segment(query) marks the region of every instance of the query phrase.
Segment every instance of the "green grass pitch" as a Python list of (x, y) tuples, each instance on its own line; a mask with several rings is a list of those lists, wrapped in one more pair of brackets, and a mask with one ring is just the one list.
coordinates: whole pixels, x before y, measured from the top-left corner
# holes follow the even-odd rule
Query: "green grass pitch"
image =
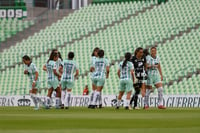
[(79, 133), (106, 133), (143, 133), (145, 132), (150, 133), (154, 133), (158, 132), (163, 133), (200, 133), (200, 109), (198, 108), (188, 109), (190, 108), (169, 108), (165, 110), (159, 110), (156, 108), (152, 108), (148, 110), (124, 110), (122, 107), (119, 111), (112, 108), (95, 109), (95, 110), (85, 108), (77, 107), (72, 107), (68, 110), (60, 110), (52, 109), (48, 110), (42, 109), (35, 111), (30, 107), (0, 107), (0, 133), (34, 133), (38, 132), (45, 133), (56, 133), (60, 132)]

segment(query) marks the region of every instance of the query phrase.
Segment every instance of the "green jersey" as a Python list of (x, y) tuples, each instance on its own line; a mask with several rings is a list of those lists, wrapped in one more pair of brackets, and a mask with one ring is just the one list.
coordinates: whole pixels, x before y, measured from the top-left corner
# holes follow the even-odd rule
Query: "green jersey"
[(63, 72), (62, 76), (61, 81), (74, 81), (74, 74), (76, 71), (77, 69), (78, 71), (78, 65), (75, 61), (71, 60), (64, 60), (62, 63), (63, 68)]
[(109, 66), (109, 61), (107, 59), (103, 58), (96, 58), (94, 62), (93, 61), (93, 66), (95, 69), (95, 70), (92, 74), (92, 78), (96, 78), (100, 79), (105, 78), (106, 74), (105, 76), (106, 71), (106, 67)]
[(125, 65), (122, 69), (123, 63), (125, 61), (121, 61), (123, 62), (120, 62), (119, 66), (120, 74), (120, 80), (131, 80), (132, 79), (131, 74), (131, 70), (134, 70), (134, 68), (133, 64), (129, 61), (127, 61), (126, 67)]
[[(25, 65), (25, 70), (29, 71), (28, 72), (28, 76), (29, 76), (31, 82), (33, 82), (35, 79), (35, 75), (36, 77), (35, 73), (38, 72), (36, 65), (33, 63), (32, 63), (28, 66), (29, 65)], [(37, 80), (38, 82), (39, 80), (39, 76)]]
[(49, 81), (53, 81), (58, 80), (57, 76), (54, 74), (54, 70), (57, 70), (56, 62), (52, 60), (50, 60), (46, 65), (48, 77), (47, 76), (48, 80)]
[[(153, 56), (148, 55), (146, 58), (147, 64), (150, 65), (156, 65), (160, 64), (160, 60), (158, 56), (156, 56), (156, 58), (151, 57)], [(148, 68), (147, 71), (148, 75), (159, 75), (159, 72), (157, 68), (155, 67), (150, 67), (152, 68)]]
[(59, 57), (58, 60), (56, 62), (57, 72), (59, 72), (59, 68), (62, 63), (62, 61)]

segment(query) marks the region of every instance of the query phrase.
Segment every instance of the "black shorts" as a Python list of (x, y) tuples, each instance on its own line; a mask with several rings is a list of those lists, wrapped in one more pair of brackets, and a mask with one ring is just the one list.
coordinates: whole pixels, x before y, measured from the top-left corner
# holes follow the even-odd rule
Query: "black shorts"
[(142, 86), (142, 83), (135, 83), (137, 84), (133, 84), (134, 89), (139, 88), (143, 87)]

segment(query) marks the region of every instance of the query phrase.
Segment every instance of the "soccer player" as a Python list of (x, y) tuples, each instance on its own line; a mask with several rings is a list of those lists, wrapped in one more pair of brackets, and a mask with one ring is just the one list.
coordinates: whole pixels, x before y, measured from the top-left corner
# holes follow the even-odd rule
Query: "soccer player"
[(92, 82), (94, 86), (95, 89), (96, 87), (96, 90), (94, 94), (94, 98), (93, 98), (91, 107), (89, 108), (95, 109), (96, 107), (97, 102), (100, 102), (101, 99), (100, 98), (101, 92), (103, 88), (105, 82), (105, 78), (108, 78), (109, 76), (109, 61), (105, 58), (104, 57), (104, 50), (99, 50), (98, 53), (98, 59), (97, 57), (93, 64), (91, 68), (92, 74)]
[(146, 92), (145, 86), (146, 84), (146, 78), (147, 78), (145, 70), (146, 66), (146, 59), (143, 54), (143, 48), (139, 47), (140, 48), (137, 48), (134, 55), (131, 60), (132, 64), (133, 62), (136, 78), (138, 79), (137, 82), (133, 84), (135, 90), (135, 94), (132, 97), (130, 103), (130, 107), (132, 107), (132, 104), (134, 100), (134, 104), (133, 108), (135, 109), (139, 109), (139, 107), (137, 105), (138, 100), (138, 96), (140, 92), (141, 89), (142, 99), (144, 103), (145, 92)]
[(133, 109), (129, 107), (132, 90), (132, 86), (134, 81), (134, 69), (133, 65), (130, 61), (131, 57), (131, 53), (126, 53), (125, 56), (125, 60), (121, 62), (120, 61), (118, 72), (117, 71), (118, 76), (120, 79), (119, 91), (119, 95), (118, 97), (116, 109), (119, 109), (121, 102), (122, 97), (125, 91), (127, 94), (127, 95), (125, 103), (125, 109), (130, 110), (131, 110)]
[[(91, 61), (90, 67), (92, 68), (92, 66), (97, 58), (98, 58), (98, 53), (99, 49), (97, 46), (93, 51)], [(90, 95), (90, 100), (88, 108), (90, 108), (91, 107), (94, 96), (96, 90), (96, 86), (92, 83), (92, 93)], [(91, 81), (92, 79), (92, 69), (90, 69), (91, 75)], [(98, 106), (102, 106), (102, 103), (98, 103), (101, 104)], [(100, 93), (100, 97), (101, 99), (101, 94)], [(101, 101), (103, 100), (99, 100)]]
[(40, 86), (39, 75), (36, 65), (33, 63), (32, 62), (30, 57), (26, 55), (25, 54), (22, 58), (23, 62), (25, 65), (25, 67), (24, 74), (28, 75), (30, 79), (30, 90), (29, 92), (34, 104), (35, 104), (35, 108), (33, 109), (38, 110), (39, 108), (39, 97), (37, 96), (37, 92)]
[(151, 50), (151, 55), (150, 55), (146, 57), (147, 63), (147, 86), (146, 90), (147, 88), (145, 99), (145, 104), (144, 109), (148, 109), (149, 107), (148, 103), (149, 97), (151, 91), (148, 90), (152, 90), (152, 85), (155, 85), (156, 89), (157, 87), (158, 93), (158, 108), (161, 109), (165, 109), (167, 108), (163, 106), (163, 90), (162, 83), (163, 77), (161, 69), (160, 60), (158, 56), (156, 55), (157, 51), (156, 47), (152, 47)]
[(65, 109), (68, 109), (70, 104), (68, 103), (70, 103), (71, 95), (72, 88), (74, 87), (74, 82), (75, 78), (77, 78), (79, 73), (78, 66), (78, 64), (73, 60), (74, 56), (74, 53), (73, 52), (69, 52), (68, 55), (68, 59), (63, 61), (61, 66), (60, 67), (60, 68), (63, 72), (61, 79), (61, 86), (62, 90), (61, 94), (61, 98), (65, 100), (64, 101), (62, 100), (63, 103), (61, 104), (64, 104)]
[[(63, 72), (59, 71), (59, 68), (63, 59), (62, 58), (61, 54), (57, 49), (53, 49), (51, 52), (51, 54), (54, 53), (58, 54), (58, 60), (56, 62), (57, 74), (58, 72), (61, 76), (63, 74), (61, 73)], [(55, 103), (56, 101), (57, 105), (60, 105), (62, 109), (61, 100), (61, 86), (60, 79), (59, 81), (59, 86), (60, 92), (59, 90), (60, 93), (56, 93), (56, 92), (57, 91), (53, 90), (51, 97), (55, 96), (56, 98), (55, 99)], [(46, 64), (43, 68), (43, 70), (47, 71), (46, 66)], [(57, 108), (59, 108), (58, 106)], [(51, 102), (52, 104), (52, 101)]]
[[(52, 52), (49, 59), (45, 65), (44, 64), (43, 70), (47, 70), (48, 78), (48, 93), (46, 99), (46, 108), (49, 109), (51, 102), (51, 97), (53, 90), (55, 90), (57, 95), (58, 94), (60, 94), (61, 93), (59, 87), (59, 80), (61, 77), (61, 76), (57, 71), (56, 61), (58, 60), (58, 54), (54, 52)], [(57, 101), (56, 104), (56, 108), (59, 108), (60, 105)], [(56, 95), (57, 100), (59, 97)]]

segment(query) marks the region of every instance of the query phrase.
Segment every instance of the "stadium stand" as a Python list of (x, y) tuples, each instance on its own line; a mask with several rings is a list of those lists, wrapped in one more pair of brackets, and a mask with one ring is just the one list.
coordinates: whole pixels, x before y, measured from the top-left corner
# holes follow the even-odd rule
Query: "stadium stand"
[[(24, 54), (24, 50), (31, 56), (37, 56), (41, 53), (44, 53), (53, 48), (64, 45), (64, 43), (67, 43), (80, 38), (81, 36), (88, 35), (88, 33), (96, 31), (96, 29), (101, 28), (103, 28), (105, 25), (112, 24), (113, 21), (117, 21), (124, 17), (128, 16), (129, 14), (133, 14), (137, 11), (141, 10), (145, 7), (149, 7), (150, 5), (154, 4), (154, 2), (150, 3), (143, 2), (139, 3), (134, 2), (134, 3), (127, 4), (129, 3), (117, 4), (95, 5), (89, 6), (80, 10), (76, 11), (72, 14), (68, 16), (48, 27), (44, 30), (42, 30), (38, 33), (36, 33), (32, 36), (31, 36), (27, 39), (22, 41), (22, 42), (16, 44), (16, 46), (10, 48), (10, 49), (5, 50), (0, 54), (4, 56), (6, 52), (6, 58), (4, 59), (9, 59), (9, 61), (5, 60), (2, 61), (6, 64), (3, 68), (3, 69), (7, 66), (11, 66), (14, 64), (21, 62), (17, 59), (22, 55), (20, 54)], [(63, 29), (67, 29), (68, 30), (63, 30)], [(101, 13), (98, 12), (101, 11)]]
[(15, 19), (10, 19), (6, 18), (4, 19), (0, 19), (0, 44), (8, 38), (9, 38), (14, 35), (18, 33), (17, 32), (23, 31), (25, 29), (33, 25), (34, 25), (34, 21), (27, 21)]
[[(24, 53), (24, 50), (30, 49), (25, 53), (34, 56), (38, 57), (33, 59), (39, 69), (40, 78), (43, 82), (40, 88), (46, 88), (46, 73), (42, 71), (42, 65), (48, 60), (49, 50), (57, 47), (64, 58), (70, 50), (75, 52), (75, 59), (79, 64), (81, 74), (85, 74), (76, 81), (73, 93), (77, 95), (82, 93), (82, 89), (85, 84), (91, 85), (90, 76), (88, 72), (89, 68), (90, 56), (94, 47), (98, 46), (105, 50), (106, 56), (112, 63), (110, 77), (106, 82), (103, 92), (105, 94), (117, 94), (118, 90), (118, 79), (116, 73), (118, 67), (118, 63), (122, 58), (123, 54), (128, 51), (133, 53), (136, 47), (140, 46), (147, 48), (156, 44), (158, 47), (158, 54), (161, 58), (162, 66), (165, 79), (165, 83), (164, 90), (165, 94), (199, 94), (200, 92), (198, 89), (200, 85), (199, 75), (193, 74), (191, 78), (187, 78), (187, 74), (190, 72), (196, 72), (200, 64), (198, 59), (196, 59), (199, 51), (198, 44), (200, 43), (199, 36), (199, 28), (200, 20), (198, 16), (200, 4), (198, 1), (189, 1), (185, 0), (181, 1), (168, 1), (167, 3), (159, 5), (153, 2), (148, 3), (145, 2), (115, 3), (91, 5), (87, 7), (75, 12), (69, 16), (64, 18), (56, 23), (39, 32), (11, 48), (1, 53), (1, 57), (5, 63), (4, 67), (8, 66), (12, 64), (21, 62), (21, 57)], [(0, 82), (0, 94), (5, 95), (20, 95), (29, 93), (27, 88), (29, 84), (28, 79), (23, 74), (23, 65), (16, 65), (14, 68), (1, 71)], [(136, 12), (141, 11), (146, 7), (153, 7), (138, 13)], [(189, 29), (193, 29), (184, 34), (179, 34)], [(177, 56), (185, 58), (182, 62)], [(174, 83), (172, 85), (168, 85), (169, 81)], [(178, 81), (180, 76), (182, 77), (182, 81)], [(194, 86), (191, 91), (189, 85)], [(101, 10), (101, 14), (96, 15)], [(94, 33), (86, 36), (90, 32)], [(46, 54), (39, 54), (41, 53), (48, 53)], [(178, 60), (177, 64), (174, 63)], [(111, 8), (113, 12), (110, 11)], [(122, 18), (127, 18), (122, 20)], [(109, 25), (105, 28), (103, 27)], [(192, 28), (197, 27), (197, 29)]]

